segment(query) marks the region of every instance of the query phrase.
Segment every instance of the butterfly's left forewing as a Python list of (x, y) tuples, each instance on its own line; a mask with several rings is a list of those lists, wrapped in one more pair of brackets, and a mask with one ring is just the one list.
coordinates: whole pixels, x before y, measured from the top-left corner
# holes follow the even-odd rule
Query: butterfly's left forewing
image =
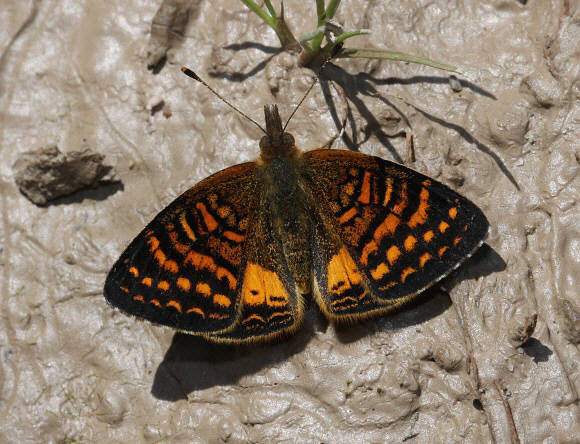
[(105, 296), (109, 303), (127, 313), (153, 322), (220, 342), (251, 342), (275, 338), (299, 327), (303, 309), (280, 242), (274, 231), (272, 216), (263, 201), (262, 187), (255, 174), (255, 163), (246, 163), (226, 169), (201, 182), (180, 196), (159, 214), (131, 243), (115, 264), (106, 279)]
[(108, 274), (105, 285), (105, 296), (109, 303), (125, 312), (161, 325), (196, 334), (226, 330), (235, 323), (240, 311), (240, 299), (238, 295), (244, 269), (245, 241), (250, 234), (249, 229), (256, 205), (259, 187), (256, 180), (254, 163), (246, 163), (226, 169), (204, 180), (180, 196), (154, 218), (140, 234), (129, 245)]
[(391, 311), (447, 275), (480, 246), (487, 233), (488, 223), (482, 212), (470, 201), (439, 182), (400, 165), (375, 157), (353, 152), (333, 150), (314, 150), (304, 154), (306, 167), (304, 176), (317, 205), (318, 226), (313, 255), (314, 294), (324, 313), (334, 321), (359, 318)]

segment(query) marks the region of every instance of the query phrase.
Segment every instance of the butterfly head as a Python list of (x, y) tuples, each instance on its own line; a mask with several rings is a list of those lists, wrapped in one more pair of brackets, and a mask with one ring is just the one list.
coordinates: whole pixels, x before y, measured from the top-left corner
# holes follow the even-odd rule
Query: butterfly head
[(266, 128), (266, 134), (260, 141), (261, 159), (266, 162), (278, 157), (295, 157), (299, 152), (295, 145), (294, 137), (289, 132), (284, 132), (280, 116), (276, 105), (264, 105)]

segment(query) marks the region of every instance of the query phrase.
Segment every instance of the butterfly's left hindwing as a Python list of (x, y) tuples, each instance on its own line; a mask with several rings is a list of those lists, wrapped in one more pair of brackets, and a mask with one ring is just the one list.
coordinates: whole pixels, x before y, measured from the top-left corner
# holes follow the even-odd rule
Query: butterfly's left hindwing
[(254, 219), (252, 235), (247, 240), (245, 262), (239, 290), (241, 305), (237, 320), (229, 329), (207, 335), (208, 339), (225, 342), (248, 342), (268, 340), (293, 332), (300, 326), (304, 309), (304, 304), (287, 262), (281, 240), (276, 232), (274, 217), (271, 207), (262, 195), (261, 200), (257, 206), (258, 210)]
[(200, 334), (225, 330), (234, 325), (240, 310), (240, 300), (238, 296), (244, 264), (244, 247), (259, 194), (259, 186), (256, 180), (254, 163), (246, 163), (226, 169), (204, 180), (180, 196), (159, 214), (131, 243), (115, 264), (106, 279), (104, 294), (109, 303), (127, 313), (156, 323), (187, 332)]
[(482, 212), (470, 201), (439, 182), (405, 167), (379, 158), (358, 153), (334, 150), (314, 150), (304, 154), (306, 168), (304, 177), (316, 201), (322, 228), (318, 228), (317, 243), (314, 247), (314, 295), (325, 314), (332, 320), (353, 319), (391, 311), (447, 275), (480, 246), (487, 233), (488, 223)]

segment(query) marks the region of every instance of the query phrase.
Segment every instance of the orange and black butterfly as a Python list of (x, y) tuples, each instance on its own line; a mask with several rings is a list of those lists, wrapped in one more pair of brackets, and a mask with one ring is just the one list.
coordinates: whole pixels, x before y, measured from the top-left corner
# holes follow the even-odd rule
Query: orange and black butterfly
[(260, 141), (261, 155), (257, 161), (237, 165), (218, 172), (189, 189), (158, 214), (131, 243), (115, 264), (106, 279), (104, 294), (108, 302), (125, 313), (214, 341), (239, 343), (273, 339), (296, 331), (302, 323), (305, 307), (305, 295), (311, 295), (327, 318), (333, 322), (352, 321), (387, 313), (401, 306), (454, 270), (482, 244), (488, 229), (488, 221), (480, 209), (467, 199), (439, 182), (398, 164), (357, 152), (322, 149), (305, 152), (299, 151), (291, 134), (284, 132), (277, 106), (265, 106), (266, 134)]

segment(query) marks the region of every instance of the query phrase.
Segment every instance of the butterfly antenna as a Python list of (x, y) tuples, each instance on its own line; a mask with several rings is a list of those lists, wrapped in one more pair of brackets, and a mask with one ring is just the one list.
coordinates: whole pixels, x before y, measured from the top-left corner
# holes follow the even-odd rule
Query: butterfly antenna
[(218, 93), (194, 72), (186, 67), (182, 67), (181, 70), (184, 74), (193, 79), (203, 84), (207, 88), (215, 95), (230, 107), (244, 117), (253, 123), (258, 127), (266, 134), (267, 134), (263, 127), (254, 120), (234, 106)]
[(314, 86), (317, 82), (320, 76), (327, 64), (339, 51), (342, 47), (342, 44), (337, 44), (333, 49), (328, 56), (322, 65), (315, 78), (311, 84), (309, 88), (293, 111), (290, 115), (285, 125), (284, 124), (283, 133), (286, 129), (291, 119), (304, 101)]

